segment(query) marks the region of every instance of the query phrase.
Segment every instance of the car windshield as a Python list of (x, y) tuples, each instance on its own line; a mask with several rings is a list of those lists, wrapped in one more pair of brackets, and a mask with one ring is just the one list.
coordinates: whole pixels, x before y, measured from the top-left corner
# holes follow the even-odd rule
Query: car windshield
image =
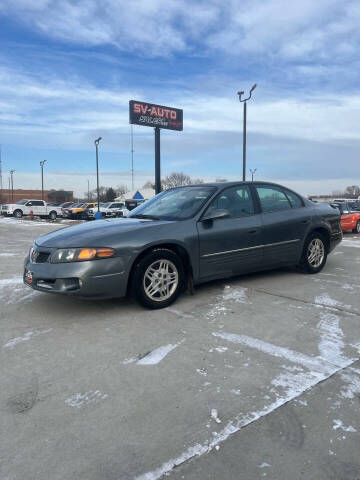
[(17, 202), (15, 203), (21, 205), (22, 205), (26, 204), (29, 200), (21, 200)]
[(110, 204), (110, 202), (105, 202), (107, 203), (100, 203), (100, 207), (102, 207), (107, 208)]
[(192, 187), (181, 187), (165, 191), (157, 195), (152, 199), (145, 202), (133, 210), (126, 216), (129, 218), (146, 218), (158, 220), (184, 220), (193, 217), (200, 209), (215, 191), (215, 187), (203, 186), (205, 187)]

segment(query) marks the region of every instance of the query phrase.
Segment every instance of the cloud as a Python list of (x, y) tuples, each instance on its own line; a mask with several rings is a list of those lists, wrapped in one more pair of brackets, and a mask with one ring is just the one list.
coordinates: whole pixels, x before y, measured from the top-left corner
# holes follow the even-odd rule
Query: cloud
[(0, 13), (16, 18), (30, 29), (51, 38), (74, 44), (87, 46), (110, 45), (127, 52), (139, 52), (146, 56), (166, 56), (180, 52), (192, 53), (200, 47), (205, 50), (217, 49), (232, 55), (243, 56), (250, 53), (270, 57), (276, 56), (293, 59), (315, 57), (319, 59), (332, 58), (337, 54), (348, 57), (357, 52), (349, 36), (359, 38), (358, 25), (360, 17), (360, 7), (355, 0), (340, 2), (333, 0), (305, 0), (289, 4), (288, 0), (230, 0), (225, 3), (221, 0), (178, 0), (171, 2), (164, 0), (138, 0), (124, 3), (116, 0), (103, 0), (100, 5), (97, 0), (79, 0), (75, 2), (68, 0), (19, 0), (12, 2), (2, 0), (0, 4)]

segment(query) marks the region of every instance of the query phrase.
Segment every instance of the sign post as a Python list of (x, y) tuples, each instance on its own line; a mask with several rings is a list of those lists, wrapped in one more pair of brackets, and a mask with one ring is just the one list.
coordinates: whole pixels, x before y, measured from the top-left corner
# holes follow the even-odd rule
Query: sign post
[(183, 110), (169, 107), (132, 100), (129, 100), (129, 123), (145, 126), (154, 127), (155, 143), (155, 193), (158, 194), (161, 190), (161, 172), (160, 149), (160, 129), (162, 128), (172, 130), (183, 131)]

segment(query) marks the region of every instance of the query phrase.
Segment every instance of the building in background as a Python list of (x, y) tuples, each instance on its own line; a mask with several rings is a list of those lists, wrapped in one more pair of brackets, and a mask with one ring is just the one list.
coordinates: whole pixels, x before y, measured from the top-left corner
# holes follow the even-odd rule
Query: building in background
[(121, 196), (115, 198), (115, 201), (125, 201), (126, 209), (131, 210), (138, 206), (138, 205), (151, 198), (155, 195), (155, 190), (151, 188), (143, 189), (135, 190), (128, 192)]
[[(13, 189), (13, 201), (11, 197), (11, 192), (7, 189), (3, 189), (0, 193), (0, 203), (15, 203), (23, 199), (42, 199), (42, 190), (33, 190)], [(73, 191), (55, 190), (44, 190), (44, 200), (47, 202), (53, 202), (62, 203), (68, 201), (73, 201)]]

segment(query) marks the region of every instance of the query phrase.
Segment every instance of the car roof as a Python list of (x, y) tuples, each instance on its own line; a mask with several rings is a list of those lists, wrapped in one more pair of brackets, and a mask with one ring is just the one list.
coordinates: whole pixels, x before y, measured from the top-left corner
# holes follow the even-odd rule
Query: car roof
[[(202, 187), (206, 186), (206, 187), (210, 186), (215, 187), (222, 187), (233, 186), (241, 184), (251, 185), (252, 184), (259, 184), (273, 186), (284, 188), (291, 190), (291, 189), (282, 185), (271, 182), (264, 181), (258, 180), (250, 181), (246, 181), (238, 180), (240, 181), (222, 182), (212, 182), (186, 185), (184, 186), (195, 187)], [(182, 188), (180, 187), (173, 187), (176, 188)]]

